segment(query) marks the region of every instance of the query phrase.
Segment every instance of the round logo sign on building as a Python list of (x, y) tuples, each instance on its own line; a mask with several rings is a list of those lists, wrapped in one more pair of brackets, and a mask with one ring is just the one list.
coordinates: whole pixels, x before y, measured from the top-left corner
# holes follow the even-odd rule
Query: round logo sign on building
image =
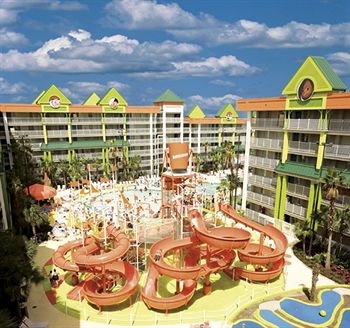
[(308, 78), (305, 78), (300, 84), (297, 91), (298, 96), (299, 100), (303, 102), (308, 100), (312, 97), (314, 90), (314, 84), (312, 80)]
[(54, 95), (49, 98), (49, 103), (52, 108), (56, 109), (60, 107), (60, 98), (58, 96)]

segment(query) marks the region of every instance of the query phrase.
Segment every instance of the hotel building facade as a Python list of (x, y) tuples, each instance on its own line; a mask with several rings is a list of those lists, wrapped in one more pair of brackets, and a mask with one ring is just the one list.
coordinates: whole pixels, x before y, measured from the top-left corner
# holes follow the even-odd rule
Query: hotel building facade
[[(326, 175), (328, 167), (333, 167), (341, 171), (345, 177), (346, 183), (350, 185), (350, 93), (346, 91), (346, 87), (323, 57), (308, 57), (283, 89), (281, 97), (238, 100), (237, 105), (237, 111), (247, 111), (247, 129), (242, 206), (247, 216), (256, 220), (260, 217), (269, 217), (282, 221), (293, 223), (299, 220), (309, 220), (313, 211), (329, 204), (321, 180)], [(340, 190), (340, 195), (336, 202), (338, 209), (350, 204), (350, 190), (345, 188)]]

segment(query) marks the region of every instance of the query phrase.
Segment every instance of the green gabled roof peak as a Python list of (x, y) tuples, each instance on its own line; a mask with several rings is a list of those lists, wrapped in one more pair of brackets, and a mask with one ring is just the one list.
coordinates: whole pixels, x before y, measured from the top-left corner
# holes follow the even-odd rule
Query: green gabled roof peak
[(297, 94), (299, 87), (303, 80), (307, 79), (311, 79), (314, 84), (314, 92), (322, 92), (341, 91), (345, 91), (346, 87), (345, 85), (334, 71), (325, 58), (317, 56), (308, 56), (301, 66), (297, 70), (296, 72), (288, 82), (282, 91), (282, 95), (293, 95)]
[(182, 103), (184, 102), (182, 99), (169, 89), (168, 89), (156, 99), (155, 98), (154, 103), (164, 103), (168, 102), (175, 103)]
[(204, 112), (199, 105), (195, 105), (192, 109), (190, 109), (186, 116), (186, 117), (193, 118), (205, 118), (206, 116)]
[(232, 104), (228, 103), (229, 104), (224, 104), (218, 111), (215, 116), (218, 117), (222, 117), (220, 118), (226, 117), (227, 112), (231, 112), (232, 114), (232, 118), (238, 118), (238, 115), (235, 109)]
[(86, 99), (83, 103), (83, 105), (97, 105), (99, 102), (101, 98), (94, 92), (92, 92)]
[(114, 87), (112, 87), (108, 89), (108, 90), (102, 97), (99, 101), (98, 104), (104, 106), (109, 106), (109, 103), (112, 98), (116, 98), (118, 101), (118, 106), (126, 106), (128, 105), (126, 101)]
[(70, 105), (71, 103), (71, 101), (63, 94), (61, 90), (54, 85), (51, 85), (48, 89), (47, 91), (41, 93), (39, 97), (37, 97), (36, 102), (37, 104), (41, 105), (45, 105), (50, 103), (50, 98), (54, 96), (57, 97), (59, 97), (60, 103), (62, 105)]

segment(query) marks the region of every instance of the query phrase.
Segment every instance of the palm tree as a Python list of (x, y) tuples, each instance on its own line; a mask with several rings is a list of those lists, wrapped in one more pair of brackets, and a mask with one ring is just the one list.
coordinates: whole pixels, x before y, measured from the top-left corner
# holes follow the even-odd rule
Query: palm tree
[[(311, 221), (313, 226), (314, 225), (319, 224), (323, 226), (326, 226), (327, 222), (327, 215), (328, 211), (326, 207), (321, 207), (321, 209), (316, 211), (312, 212), (311, 217)], [(308, 254), (310, 256), (312, 256), (313, 236), (313, 232), (311, 229), (310, 234), (311, 232), (310, 239)], [(323, 242), (320, 243), (323, 244)]]
[(312, 281), (310, 293), (310, 300), (311, 302), (315, 302), (316, 300), (316, 290), (318, 278), (319, 277), (321, 264), (322, 256), (321, 254), (316, 254), (313, 258), (314, 262), (312, 270)]
[(339, 232), (340, 236), (340, 240), (338, 251), (338, 255), (340, 255), (342, 249), (343, 239), (344, 233), (350, 229), (350, 206), (346, 206), (346, 207), (342, 209), (338, 209), (336, 212), (336, 216), (335, 227), (338, 232)]
[(128, 165), (128, 170), (130, 174), (130, 178), (134, 180), (136, 178), (140, 175), (141, 162), (141, 158), (139, 155), (137, 156), (130, 157)]
[(309, 222), (304, 220), (305, 221), (297, 221), (294, 225), (294, 230), (295, 234), (298, 238), (302, 238), (303, 248), (304, 253), (306, 253), (306, 239), (309, 235), (310, 237), (311, 232), (309, 229)]
[(220, 184), (217, 188), (217, 190), (223, 192), (226, 199), (226, 195), (229, 193), (230, 200), (230, 204), (232, 204), (232, 194), (230, 192), (230, 184), (228, 180), (226, 179), (222, 179), (224, 180), (221, 180)]
[(202, 160), (202, 155), (199, 153), (198, 153), (194, 155), (194, 159), (195, 169), (196, 172), (201, 172), (202, 168), (203, 161)]
[(326, 269), (330, 269), (332, 240), (334, 228), (335, 206), (335, 200), (339, 197), (339, 192), (338, 188), (344, 186), (345, 186), (345, 176), (339, 171), (334, 168), (329, 168), (326, 176), (323, 180), (324, 188), (327, 192), (326, 197), (330, 202), (328, 210), (328, 217), (327, 215), (328, 222), (327, 226), (328, 238), (328, 243), (326, 261), (325, 265)]
[(57, 175), (63, 178), (64, 185), (67, 185), (68, 173), (68, 172), (70, 165), (68, 160), (60, 160), (57, 164)]
[[(112, 146), (108, 148), (109, 153), (112, 155), (113, 159), (113, 165), (115, 177), (114, 176), (116, 183), (118, 180), (118, 157), (120, 150), (119, 148), (115, 146)], [(110, 141), (111, 145), (116, 144), (116, 139)]]
[(215, 149), (211, 151), (209, 155), (212, 165), (213, 170), (217, 171), (221, 169), (222, 165), (222, 153), (221, 149)]
[(42, 176), (46, 175), (44, 174), (46, 173), (50, 179), (51, 181), (52, 186), (54, 186), (55, 187), (57, 183), (57, 178), (58, 164), (49, 160), (47, 158), (45, 159), (41, 159), (39, 165)]
[(68, 172), (67, 172), (71, 180), (74, 181), (80, 180), (84, 175), (85, 171), (85, 163), (87, 162), (85, 159), (75, 156), (71, 161), (69, 164)]
[(35, 204), (32, 204), (29, 208), (25, 208), (23, 211), (25, 221), (31, 225), (34, 238), (35, 241), (36, 239), (36, 227), (40, 226), (41, 224), (48, 223), (48, 218), (47, 214), (43, 212), (39, 206)]

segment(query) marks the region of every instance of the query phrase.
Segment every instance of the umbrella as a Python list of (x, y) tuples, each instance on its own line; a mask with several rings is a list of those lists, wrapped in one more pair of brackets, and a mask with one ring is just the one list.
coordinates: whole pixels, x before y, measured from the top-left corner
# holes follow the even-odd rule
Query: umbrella
[[(30, 186), (29, 187), (29, 194), (38, 201), (41, 200), (52, 198), (57, 194), (57, 192), (55, 188), (46, 185), (38, 184), (34, 184)], [(24, 191), (27, 195), (28, 193), (28, 188), (25, 188)]]

